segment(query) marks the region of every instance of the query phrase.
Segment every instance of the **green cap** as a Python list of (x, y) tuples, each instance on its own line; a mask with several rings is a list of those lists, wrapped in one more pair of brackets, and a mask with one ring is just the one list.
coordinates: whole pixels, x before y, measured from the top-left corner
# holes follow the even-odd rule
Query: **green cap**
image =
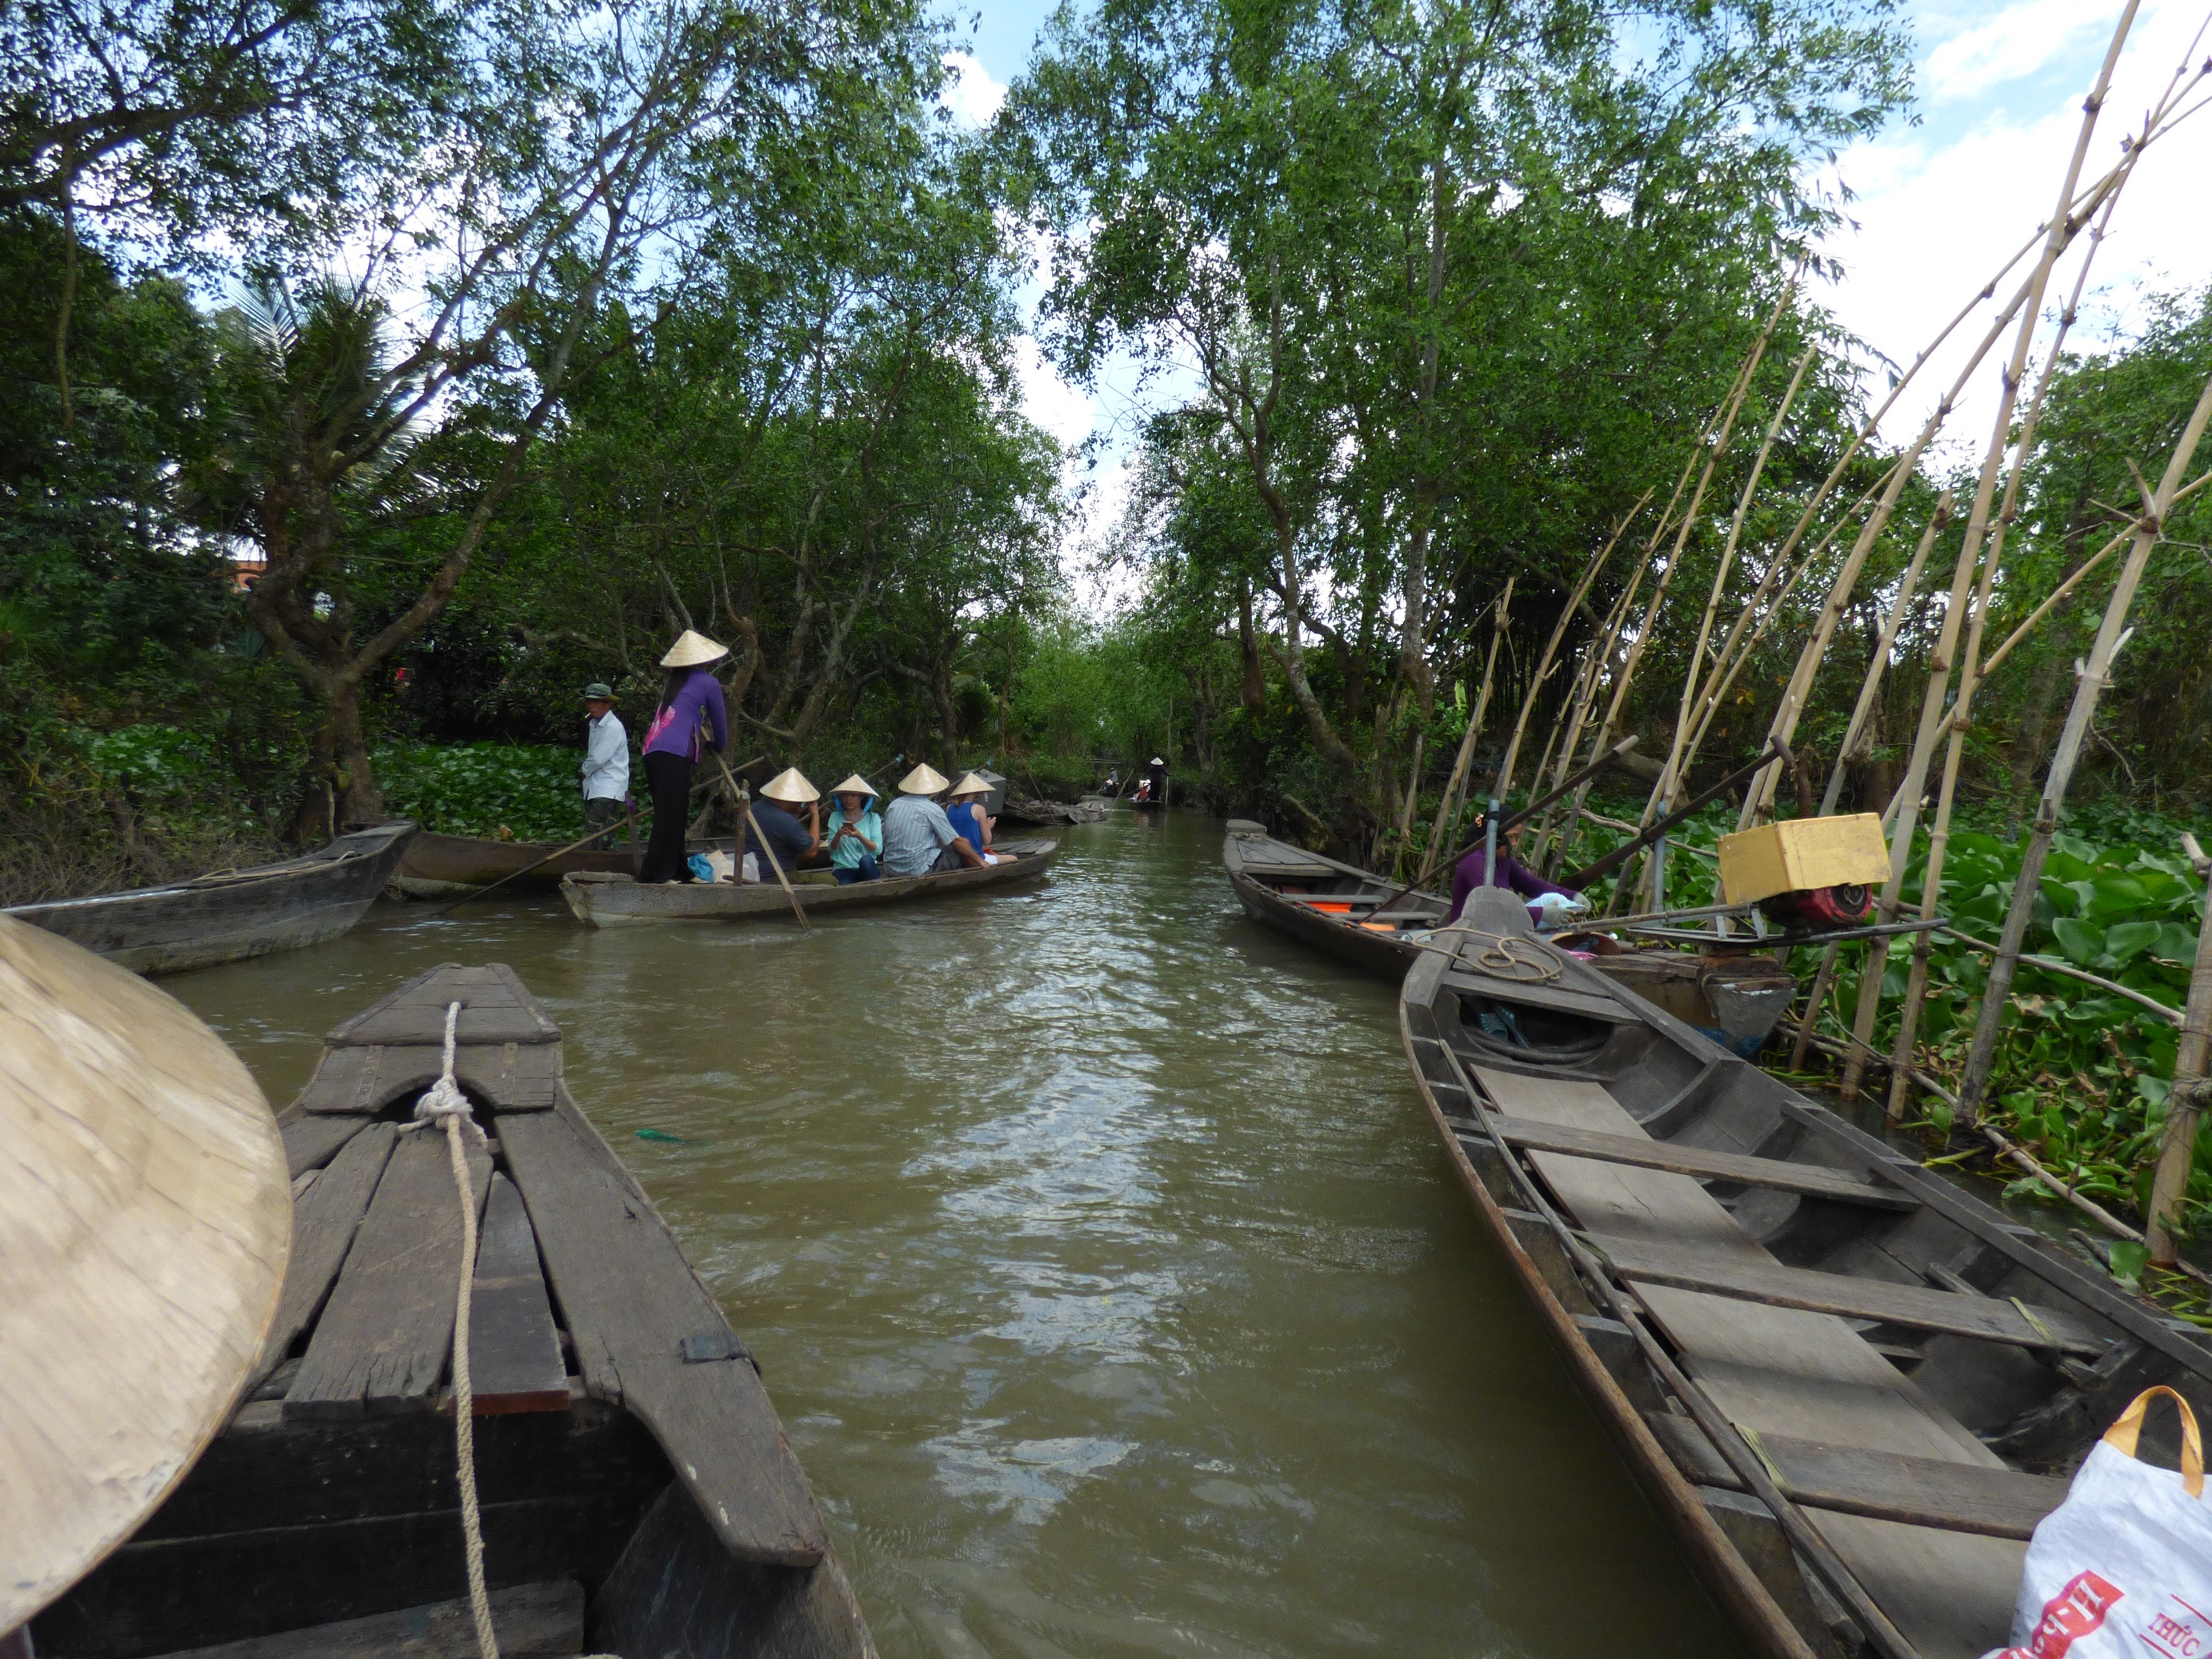
[(616, 700), (614, 692), (605, 683), (593, 682), (585, 687), (581, 694), (583, 699), (588, 701), (598, 700), (612, 702)]

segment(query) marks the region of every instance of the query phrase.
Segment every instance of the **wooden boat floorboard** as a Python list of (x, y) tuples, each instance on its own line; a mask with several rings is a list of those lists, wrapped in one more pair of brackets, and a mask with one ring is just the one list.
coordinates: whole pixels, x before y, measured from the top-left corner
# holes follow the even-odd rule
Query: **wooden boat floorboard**
[[(1840, 1317), (1653, 1285), (1643, 1296), (1693, 1376), (1715, 1395), (1735, 1423), (1758, 1433), (2002, 1468), (2002, 1461), (1929, 1410), (1903, 1378)], [(2023, 1552), (2018, 1542), (1823, 1511), (1814, 1523), (1925, 1659), (1965, 1659), (1987, 1651), (1991, 1620), (2008, 1621)], [(1756, 1266), (1772, 1258), (1701, 1185), (1684, 1176), (1556, 1153), (1533, 1152), (1532, 1160), (1567, 1212), (1589, 1232), (1657, 1243), (1694, 1242)], [(1473, 1074), (1492, 1100), (1515, 1115), (1616, 1136), (1644, 1133), (1601, 1085), (1531, 1077), (1477, 1066)]]
[(1918, 1200), (1897, 1190), (1842, 1173), (1789, 1161), (1711, 1151), (1656, 1140), (1647, 1135), (1610, 1134), (1514, 1117), (1496, 1117), (1489, 1127), (1511, 1146), (1660, 1170), (1702, 1179), (1756, 1186), (1879, 1207), (1908, 1210), (1917, 1207)]

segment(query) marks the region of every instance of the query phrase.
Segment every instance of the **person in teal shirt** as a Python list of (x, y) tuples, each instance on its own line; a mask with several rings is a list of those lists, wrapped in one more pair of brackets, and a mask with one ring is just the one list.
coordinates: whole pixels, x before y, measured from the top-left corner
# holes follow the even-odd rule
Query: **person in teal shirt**
[(877, 791), (856, 773), (837, 786), (834, 793), (836, 803), (824, 831), (836, 879), (840, 885), (873, 880), (879, 875), (878, 859), (883, 846), (882, 823), (872, 805)]

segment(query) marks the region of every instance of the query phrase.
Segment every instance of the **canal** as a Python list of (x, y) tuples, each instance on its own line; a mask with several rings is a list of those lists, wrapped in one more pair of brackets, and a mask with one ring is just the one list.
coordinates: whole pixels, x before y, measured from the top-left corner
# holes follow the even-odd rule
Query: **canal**
[(1484, 1239), (1431, 1135), (1398, 1046), (1394, 992), (1245, 921), (1219, 870), (1218, 821), (1124, 812), (1070, 832), (1053, 878), (1036, 889), (817, 921), (587, 931), (554, 901), (490, 902), (425, 924), (394, 905), (329, 946), (164, 980), (242, 1054), (280, 1107), (307, 1079), (325, 1030), (405, 977), (442, 961), (509, 963), (563, 1026), (572, 1091), (660, 1206), (759, 1358), (886, 1659), (1067, 1659), (1067, 1656), (1716, 1656), (1735, 1650)]

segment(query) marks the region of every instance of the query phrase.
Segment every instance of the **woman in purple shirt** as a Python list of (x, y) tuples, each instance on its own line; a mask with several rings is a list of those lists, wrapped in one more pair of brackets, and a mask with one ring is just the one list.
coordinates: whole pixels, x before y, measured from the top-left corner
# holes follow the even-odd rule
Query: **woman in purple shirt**
[[(1516, 851), (1526, 826), (1517, 824), (1507, 830), (1497, 854), (1493, 879), (1489, 884), (1510, 889), (1525, 899), (1532, 900), (1547, 893), (1575, 898), (1580, 895), (1544, 879), (1519, 863), (1511, 854)], [(1479, 845), (1458, 862), (1454, 877), (1451, 907), (1447, 920), (1454, 922), (1460, 918), (1470, 892), (1484, 884), (1486, 848)]]
[(684, 854), (692, 771), (702, 756), (702, 727), (711, 729), (711, 747), (718, 752), (726, 750), (728, 734), (723, 691), (708, 666), (727, 655), (727, 648), (688, 629), (660, 661), (668, 672), (660, 702), (643, 740), (643, 762), (653, 805), (653, 828), (636, 877), (641, 883), (690, 882), (693, 878)]

